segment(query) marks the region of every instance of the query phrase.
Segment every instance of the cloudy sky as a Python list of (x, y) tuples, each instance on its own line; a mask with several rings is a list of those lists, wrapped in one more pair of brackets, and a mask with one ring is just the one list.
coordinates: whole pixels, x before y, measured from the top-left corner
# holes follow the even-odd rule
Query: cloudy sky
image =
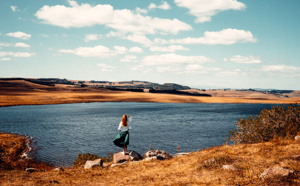
[(300, 90), (300, 21), (300, 0), (150, 0), (28, 0), (24, 1), (16, 0), (0, 0), (0, 77), (63, 78), (78, 80), (97, 80), (116, 81), (141, 80), (162, 83), (170, 82), (186, 85), (197, 88), (267, 88)]

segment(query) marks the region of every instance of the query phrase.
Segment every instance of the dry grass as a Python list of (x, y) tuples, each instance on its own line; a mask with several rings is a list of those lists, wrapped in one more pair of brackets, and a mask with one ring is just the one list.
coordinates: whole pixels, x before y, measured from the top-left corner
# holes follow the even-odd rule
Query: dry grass
[[(90, 170), (84, 170), (83, 167), (75, 168), (65, 168), (65, 171), (48, 171), (42, 170), (38, 172), (28, 173), (22, 170), (4, 170), (0, 171), (0, 185), (50, 185), (54, 184), (67, 185), (300, 185), (300, 158), (292, 157), (295, 155), (300, 155), (300, 140), (274, 140), (270, 142), (255, 144), (244, 144), (232, 146), (222, 146), (209, 148), (180, 157), (177, 157), (169, 160), (161, 161), (156, 160), (147, 162), (143, 161), (131, 163), (116, 167), (97, 168)], [(282, 177), (276, 176), (266, 179), (262, 179), (258, 176), (266, 169), (277, 165), (291, 170), (295, 173), (287, 177)], [(236, 170), (225, 170), (221, 167), (228, 164), (233, 165)], [(214, 161), (209, 160), (214, 159)]]
[(296, 96), (289, 98), (282, 98), (272, 95), (254, 93), (256, 94), (236, 91), (225, 91), (231, 93), (224, 95), (224, 91), (205, 92), (213, 95), (213, 97), (204, 97), (190, 96), (166, 94), (140, 93), (138, 92), (112, 91), (104, 89), (82, 88), (76, 88), (68, 86), (59, 86), (51, 87), (43, 85), (39, 85), (22, 80), (11, 80), (7, 86), (7, 81), (1, 83), (5, 83), (0, 88), (0, 106), (34, 105), (49, 104), (77, 103), (90, 102), (153, 102), (176, 103), (267, 103), (272, 104), (279, 103), (286, 104), (300, 102), (300, 97)]

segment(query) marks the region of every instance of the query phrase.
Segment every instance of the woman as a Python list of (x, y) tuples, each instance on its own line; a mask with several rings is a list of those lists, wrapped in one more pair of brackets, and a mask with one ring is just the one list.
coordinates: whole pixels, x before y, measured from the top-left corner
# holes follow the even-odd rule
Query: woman
[(129, 134), (128, 130), (131, 129), (131, 126), (129, 125), (131, 121), (131, 117), (128, 115), (126, 115), (124, 114), (118, 128), (119, 132), (116, 136), (114, 140), (113, 141), (116, 146), (123, 148), (123, 152), (121, 153), (125, 154), (127, 150), (127, 145), (129, 145)]

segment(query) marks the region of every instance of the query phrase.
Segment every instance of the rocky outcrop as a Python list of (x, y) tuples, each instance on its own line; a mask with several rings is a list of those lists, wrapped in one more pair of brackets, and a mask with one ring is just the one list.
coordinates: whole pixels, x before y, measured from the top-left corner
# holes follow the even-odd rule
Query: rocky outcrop
[(169, 159), (172, 158), (172, 155), (162, 150), (155, 149), (150, 151), (149, 151), (145, 154), (145, 158), (150, 158), (154, 157), (159, 160)]
[(260, 176), (260, 178), (266, 178), (271, 177), (277, 175), (277, 176), (281, 176), (283, 177), (288, 176), (294, 172), (291, 170), (280, 167), (276, 166), (278, 167), (269, 168), (265, 170), (264, 171)]
[(95, 167), (102, 167), (103, 165), (103, 161), (101, 159), (97, 159), (93, 161), (89, 160), (87, 160), (85, 164), (84, 169), (89, 169)]
[(126, 152), (124, 155), (122, 152), (117, 153), (113, 155), (113, 160), (115, 164), (120, 163), (131, 160), (132, 161), (138, 161), (142, 159), (142, 156), (138, 153), (134, 151), (128, 151), (130, 152)]
[(295, 136), (295, 140), (300, 140), (300, 136)]

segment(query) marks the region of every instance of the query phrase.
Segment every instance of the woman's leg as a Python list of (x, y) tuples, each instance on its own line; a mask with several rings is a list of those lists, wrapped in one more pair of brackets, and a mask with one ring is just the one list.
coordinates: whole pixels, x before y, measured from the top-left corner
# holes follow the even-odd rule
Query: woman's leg
[(123, 151), (124, 153), (124, 155), (127, 150), (127, 145), (124, 145)]

